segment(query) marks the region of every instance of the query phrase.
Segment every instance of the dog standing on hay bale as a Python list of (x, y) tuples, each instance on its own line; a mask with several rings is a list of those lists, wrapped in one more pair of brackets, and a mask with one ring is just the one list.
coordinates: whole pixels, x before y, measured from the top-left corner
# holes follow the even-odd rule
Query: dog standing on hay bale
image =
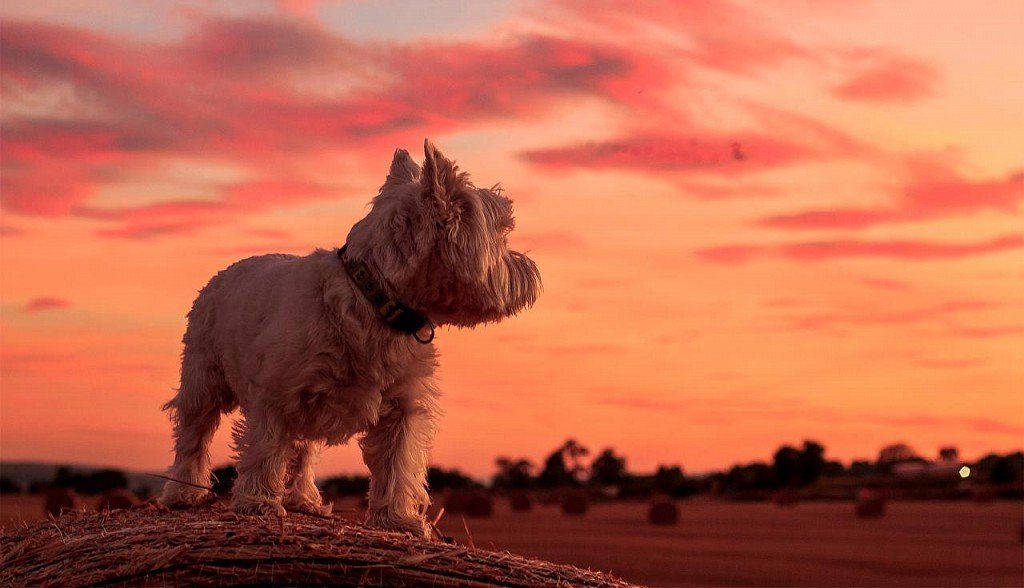
[(313, 464), (323, 446), (344, 443), (357, 433), (371, 477), (367, 523), (378, 527), (429, 535), (423, 512), (430, 500), (425, 487), (428, 450), (433, 438), (438, 393), (433, 378), (437, 357), (432, 342), (435, 325), (470, 327), (507, 318), (532, 305), (540, 289), (539, 271), (529, 258), (508, 248), (506, 237), (513, 228), (512, 203), (497, 189), (479, 189), (427, 140), (422, 170), (403, 149), (396, 151), (388, 176), (368, 215), (351, 228), (345, 246), (336, 251), (318, 250), (305, 257), (277, 254), (247, 258), (220, 272), (203, 288), (188, 315), (178, 394), (165, 405), (173, 420), (176, 456), (169, 475), (179, 481), (166, 483), (160, 501), (167, 506), (197, 505), (208, 499), (207, 486), (210, 472), (208, 447), (222, 415), (240, 407), (243, 417), (233, 433), (239, 457), (232, 506), (238, 513), (283, 515), (287, 509), (320, 512), (326, 510), (314, 481)]

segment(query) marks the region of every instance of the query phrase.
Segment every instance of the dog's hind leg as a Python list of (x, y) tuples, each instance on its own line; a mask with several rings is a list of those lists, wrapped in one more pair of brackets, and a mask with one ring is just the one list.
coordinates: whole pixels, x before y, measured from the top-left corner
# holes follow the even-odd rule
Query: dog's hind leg
[(324, 443), (313, 441), (300, 441), (295, 443), (292, 457), (288, 464), (288, 468), (284, 506), (290, 510), (323, 514), (330, 514), (333, 505), (325, 504), (315, 483), (314, 466)]
[(175, 397), (163, 406), (169, 412), (173, 423), (175, 446), (175, 458), (168, 475), (187, 484), (169, 481), (165, 485), (159, 500), (164, 506), (187, 506), (203, 503), (212, 497), (207, 490), (189, 485), (210, 486), (210, 464), (209, 446), (221, 419), (221, 413), (230, 411), (230, 394), (222, 373), (205, 359), (194, 354), (186, 347), (182, 362), (180, 387)]

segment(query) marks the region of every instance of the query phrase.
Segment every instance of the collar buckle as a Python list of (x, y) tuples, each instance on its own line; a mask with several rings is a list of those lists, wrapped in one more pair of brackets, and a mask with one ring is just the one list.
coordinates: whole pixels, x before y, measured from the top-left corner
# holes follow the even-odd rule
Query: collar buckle
[[(382, 320), (392, 328), (412, 336), (420, 344), (430, 344), (435, 336), (435, 324), (426, 317), (406, 306), (389, 294), (391, 290), (377, 280), (364, 262), (348, 258), (345, 254), (347, 250), (347, 243), (337, 250), (337, 255), (351, 280), (375, 309)], [(420, 332), (429, 327), (429, 334), (421, 336)]]

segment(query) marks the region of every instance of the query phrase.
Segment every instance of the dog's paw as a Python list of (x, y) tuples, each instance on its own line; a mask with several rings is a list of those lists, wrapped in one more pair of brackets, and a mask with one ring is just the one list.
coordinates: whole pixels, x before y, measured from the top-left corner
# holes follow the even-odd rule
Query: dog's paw
[(279, 501), (260, 499), (254, 499), (236, 495), (232, 501), (231, 508), (235, 513), (243, 515), (266, 516), (273, 516), (284, 517), (288, 514), (285, 508)]
[(314, 499), (302, 496), (292, 495), (285, 498), (283, 505), (289, 511), (319, 515), (330, 515), (333, 511), (333, 503), (329, 502), (324, 502), (318, 497)]
[(170, 482), (164, 488), (158, 500), (159, 505), (169, 508), (176, 508), (176, 509), (207, 505), (216, 500), (216, 495), (205, 489), (192, 487), (180, 483)]
[(414, 517), (401, 517), (386, 511), (379, 511), (367, 517), (366, 525), (372, 527), (388, 531), (408, 533), (416, 537), (427, 539), (432, 539), (433, 533), (430, 524), (422, 518)]

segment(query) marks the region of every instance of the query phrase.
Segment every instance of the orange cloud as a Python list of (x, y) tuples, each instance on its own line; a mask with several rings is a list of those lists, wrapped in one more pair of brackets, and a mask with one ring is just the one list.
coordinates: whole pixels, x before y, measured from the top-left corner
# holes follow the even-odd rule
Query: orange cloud
[(853, 239), (788, 243), (776, 245), (727, 245), (700, 249), (695, 253), (702, 259), (717, 263), (744, 263), (759, 257), (780, 257), (800, 261), (816, 261), (840, 258), (863, 257), (883, 257), (907, 260), (921, 260), (952, 259), (1024, 248), (1024, 235), (1014, 234), (994, 238), (989, 241), (961, 243), (938, 242), (915, 240), (898, 240), (874, 241)]
[(72, 304), (66, 299), (54, 297), (38, 297), (27, 302), (23, 308), (23, 312), (32, 313), (69, 308)]
[[(734, 135), (715, 135), (695, 133), (691, 135), (636, 135), (613, 141), (595, 142), (563, 147), (527, 151), (521, 155), (528, 162), (546, 168), (562, 169), (573, 168), (604, 169), (614, 168), (650, 172), (673, 172), (702, 171), (729, 175), (784, 165), (810, 157), (812, 152), (805, 147), (755, 133), (738, 133)], [(698, 189), (694, 193), (720, 197), (726, 192), (713, 190), (709, 193)]]
[(974, 181), (963, 179), (950, 170), (929, 166), (925, 171), (919, 172), (913, 182), (904, 189), (897, 203), (891, 206), (867, 208), (840, 208), (829, 210), (812, 210), (793, 214), (772, 216), (761, 219), (756, 224), (771, 227), (789, 229), (858, 229), (882, 223), (906, 222), (956, 216), (960, 217), (986, 210), (991, 210), (1011, 214), (1016, 213), (1024, 199), (1024, 172), (1016, 172), (1001, 179)]
[(857, 71), (844, 82), (832, 88), (832, 94), (846, 100), (873, 102), (911, 102), (928, 96), (934, 93), (939, 77), (937, 70), (929, 64), (913, 59), (894, 55), (877, 50), (869, 51), (852, 51), (850, 56)]

